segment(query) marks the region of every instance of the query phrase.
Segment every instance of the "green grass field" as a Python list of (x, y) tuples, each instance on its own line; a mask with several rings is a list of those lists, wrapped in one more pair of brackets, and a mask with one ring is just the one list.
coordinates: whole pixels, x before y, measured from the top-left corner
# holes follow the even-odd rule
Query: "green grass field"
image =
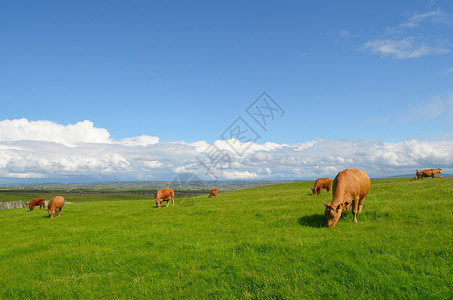
[(177, 199), (174, 207), (156, 209), (149, 197), (130, 195), (125, 201), (115, 194), (86, 194), (77, 199), (76, 195), (64, 195), (66, 200), (75, 203), (64, 207), (60, 218), (48, 219), (46, 211), (21, 209), (0, 211), (0, 299), (31, 298), (65, 299), (70, 298), (90, 299), (141, 298), (145, 299), (166, 298), (179, 299), (198, 298), (260, 299), (367, 298), (413, 299), (418, 298), (453, 299), (453, 178), (410, 182), (406, 179), (386, 179), (372, 180), (371, 190), (356, 224), (352, 222), (352, 213), (345, 213), (335, 228), (324, 227), (324, 201), (331, 202), (332, 193), (314, 196), (310, 194), (313, 182), (293, 183), (220, 193), (217, 199), (199, 198)]

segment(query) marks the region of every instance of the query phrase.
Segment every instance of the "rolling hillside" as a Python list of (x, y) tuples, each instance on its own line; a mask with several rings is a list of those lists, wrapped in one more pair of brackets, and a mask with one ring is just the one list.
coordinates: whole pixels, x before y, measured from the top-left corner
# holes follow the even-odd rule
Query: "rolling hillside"
[(133, 194), (127, 199), (108, 194), (66, 195), (66, 200), (75, 203), (64, 207), (61, 217), (49, 220), (45, 211), (21, 209), (0, 211), (0, 298), (56, 299), (61, 298), (185, 298), (275, 298), (280, 299), (349, 298), (452, 298), (453, 242), (453, 177), (440, 180), (425, 180), (411, 183), (406, 179), (373, 179), (371, 190), (356, 224), (352, 222), (352, 214), (346, 212), (335, 228), (324, 227), (323, 201), (330, 202), (332, 194), (311, 195), (312, 182), (288, 183), (220, 193), (217, 199), (209, 199), (205, 196), (177, 199), (174, 207), (156, 209), (152, 201)]

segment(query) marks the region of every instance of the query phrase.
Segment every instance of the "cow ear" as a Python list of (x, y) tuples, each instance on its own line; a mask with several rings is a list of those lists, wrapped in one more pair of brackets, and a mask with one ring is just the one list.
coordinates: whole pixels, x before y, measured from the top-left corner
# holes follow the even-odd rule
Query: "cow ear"
[(330, 206), (328, 204), (323, 201), (323, 203), (326, 207)]
[(343, 208), (343, 204), (339, 204), (336, 209), (337, 212)]

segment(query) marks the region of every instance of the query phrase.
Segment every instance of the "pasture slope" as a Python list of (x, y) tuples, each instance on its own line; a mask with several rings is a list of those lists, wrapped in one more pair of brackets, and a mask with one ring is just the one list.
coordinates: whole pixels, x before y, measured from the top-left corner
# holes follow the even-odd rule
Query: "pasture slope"
[(330, 203), (332, 194), (311, 195), (312, 182), (293, 183), (220, 193), (218, 198), (177, 199), (174, 207), (156, 209), (152, 200), (100, 201), (88, 201), (80, 202), (65, 195), (66, 200), (76, 203), (64, 207), (61, 217), (49, 220), (45, 211), (27, 212), (27, 208), (0, 211), (0, 299), (28, 298), (33, 299), (118, 299), (127, 298), (158, 299), (217, 298), (240, 299), (311, 299), (315, 298), (356, 299), (383, 298), (413, 299), (422, 298), (452, 299), (453, 241), (453, 177), (438, 180), (426, 179), (413, 183), (406, 179), (372, 179), (371, 190), (356, 224), (352, 223), (352, 213), (346, 213), (334, 228), (324, 227), (323, 201)]

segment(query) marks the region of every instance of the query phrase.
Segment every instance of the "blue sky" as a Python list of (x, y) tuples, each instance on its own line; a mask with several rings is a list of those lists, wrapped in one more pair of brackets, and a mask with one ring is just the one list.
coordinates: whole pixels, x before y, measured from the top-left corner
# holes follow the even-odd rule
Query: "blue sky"
[[(7, 181), (16, 179), (43, 180), (81, 177), (117, 180), (168, 179), (177, 171), (202, 172), (188, 166), (206, 153), (198, 145), (208, 146), (215, 141), (222, 144), (222, 134), (238, 117), (242, 117), (259, 135), (257, 145), (279, 145), (259, 148), (234, 158), (240, 164), (227, 169), (233, 172), (225, 179), (293, 179), (332, 175), (345, 166), (369, 168), (369, 173), (380, 176), (412, 172), (414, 168), (441, 167), (453, 171), (453, 50), (453, 1), (239, 1), (42, 1), (36, 2), (10, 1), (0, 3), (0, 123), (0, 166), (5, 170), (0, 177)], [(274, 119), (264, 131), (245, 111), (264, 91), (285, 111), (284, 115)], [(87, 153), (82, 162), (61, 173), (57, 166), (68, 167), (62, 161), (77, 161), (67, 148), (60, 150), (67, 155), (56, 162), (47, 156), (46, 142), (60, 133), (61, 137), (54, 140), (58, 147), (79, 147), (78, 153)], [(117, 161), (89, 154), (93, 145), (124, 158), (124, 165), (116, 166)], [(350, 143), (382, 150), (368, 161)], [(133, 175), (137, 157), (147, 157), (150, 168), (137, 175)], [(271, 155), (260, 164), (247, 163), (256, 154)], [(300, 160), (311, 159), (311, 163), (284, 162), (280, 158), (289, 156)], [(315, 145), (323, 150), (311, 152), (299, 145)], [(100, 172), (109, 163), (115, 165), (116, 171)], [(105, 161), (92, 169), (87, 161)], [(389, 149), (395, 149), (398, 159), (392, 161)], [(343, 146), (350, 152), (334, 153)], [(107, 144), (125, 148), (102, 148)], [(180, 149), (188, 145), (190, 154)], [(344, 163), (334, 163), (339, 156)], [(80, 128), (76, 134), (70, 127)], [(388, 159), (381, 163), (376, 157)], [(28, 165), (23, 161), (35, 161)]]

